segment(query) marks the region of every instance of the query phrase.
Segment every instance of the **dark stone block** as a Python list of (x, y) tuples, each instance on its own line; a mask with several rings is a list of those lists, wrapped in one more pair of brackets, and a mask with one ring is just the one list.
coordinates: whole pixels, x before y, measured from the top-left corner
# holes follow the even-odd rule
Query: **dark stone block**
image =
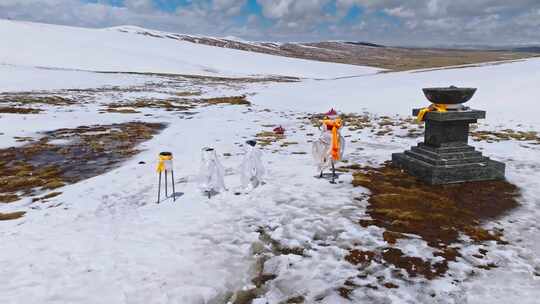
[(404, 153), (397, 153), (392, 155), (392, 161), (394, 165), (425, 182), (433, 185), (440, 184), (445, 184), (458, 183), (470, 181), (480, 181), (504, 179), (505, 171), (505, 164), (500, 162), (494, 161), (484, 156), (483, 161), (468, 163), (457, 163), (450, 165), (431, 164)]
[(469, 132), (469, 124), (476, 121), (463, 120), (453, 121), (439, 121), (427, 120), (426, 123), (424, 142), (428, 145), (437, 147), (446, 146), (453, 146), (463, 144), (467, 144)]
[[(457, 110), (459, 111), (435, 112), (428, 112), (425, 116), (426, 125), (424, 142), (403, 153), (392, 154), (392, 161), (394, 165), (406, 171), (410, 174), (429, 184), (446, 184), (473, 181), (504, 179), (505, 171), (505, 164), (491, 160), (473, 147), (468, 145), (469, 124), (474, 123), (481, 118), (485, 118), (485, 111), (471, 110)], [(417, 109), (412, 112), (417, 115), (419, 110)]]

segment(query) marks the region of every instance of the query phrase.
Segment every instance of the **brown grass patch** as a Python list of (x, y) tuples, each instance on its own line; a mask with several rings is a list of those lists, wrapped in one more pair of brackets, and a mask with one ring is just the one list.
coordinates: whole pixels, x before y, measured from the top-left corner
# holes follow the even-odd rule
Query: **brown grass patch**
[(245, 94), (240, 96), (223, 97), (213, 98), (203, 99), (202, 102), (211, 105), (229, 104), (230, 105), (244, 105), (249, 106), (252, 104), (247, 100)]
[(405, 256), (401, 250), (396, 248), (388, 248), (382, 252), (382, 256), (383, 260), (388, 263), (393, 265), (398, 268), (403, 269), (407, 272), (410, 277), (415, 277), (421, 275), (428, 279), (434, 279), (435, 277), (443, 275), (448, 269), (448, 263), (445, 261), (439, 262), (432, 264), (428, 261), (423, 260), (422, 258), (416, 257)]
[(0, 195), (0, 203), (10, 203), (19, 200), (19, 196), (15, 194), (9, 194), (7, 195)]
[(140, 113), (133, 109), (143, 109), (147, 108), (152, 109), (163, 109), (166, 111), (186, 111), (194, 108), (195, 104), (192, 102), (185, 99), (173, 98), (165, 100), (159, 99), (139, 99), (135, 101), (131, 102), (127, 102), (113, 103), (107, 105), (107, 108), (101, 112), (122, 113)]
[(434, 247), (441, 247), (441, 243), (447, 245), (457, 242), (460, 231), (477, 240), (501, 240), (499, 233), (488, 232), (478, 226), (482, 221), (495, 218), (518, 206), (517, 199), (519, 193), (516, 186), (504, 181), (473, 182), (449, 185), (433, 186), (424, 184), (407, 174), (387, 164), (380, 168), (366, 168), (353, 174), (353, 185), (366, 187), (372, 192), (369, 201), (368, 213), (373, 220), (363, 223), (377, 225), (393, 232), (402, 233), (412, 233), (420, 236)]
[(285, 139), (285, 135), (281, 134), (278, 134), (272, 131), (264, 131), (259, 133), (255, 136), (259, 145), (263, 147), (268, 146)]
[(34, 198), (33, 197), (32, 202), (42, 201), (45, 201), (52, 198), (56, 197), (62, 194), (62, 192), (54, 192), (50, 193), (38, 198)]
[(139, 99), (135, 101), (114, 103), (108, 104), (106, 108), (101, 111), (101, 113), (115, 113), (128, 114), (141, 113), (134, 109), (163, 109), (166, 111), (182, 111), (180, 112), (191, 110), (201, 105), (244, 105), (248, 106), (252, 104), (245, 98), (247, 97), (243, 95), (241, 96), (236, 96), (212, 98), (200, 99), (180, 98), (158, 99)]
[(200, 91), (194, 91), (192, 92), (176, 92), (175, 95), (180, 97), (193, 96), (198, 96), (202, 95), (202, 92)]
[(32, 108), (16, 107), (0, 107), (0, 113), (13, 114), (37, 114), (41, 112), (43, 110), (39, 109)]
[(512, 140), (519, 141), (534, 141), (540, 144), (540, 136), (537, 131), (515, 131), (511, 129), (506, 129), (499, 131), (472, 131), (471, 134), (472, 139), (476, 141), (480, 141), (495, 142)]
[(356, 249), (351, 250), (345, 260), (355, 265), (373, 260), (393, 265), (404, 270), (411, 276), (421, 275), (428, 279), (444, 275), (448, 269), (448, 262), (456, 260), (460, 255), (458, 248), (451, 247), (451, 245), (460, 243), (460, 235), (467, 235), (474, 242), (494, 241), (504, 245), (503, 232), (496, 229), (489, 231), (479, 226), (485, 221), (499, 217), (518, 206), (517, 200), (519, 192), (516, 186), (505, 181), (488, 181), (434, 186), (425, 184), (387, 163), (380, 168), (364, 167), (353, 165), (344, 168), (353, 171), (353, 185), (365, 187), (370, 190), (367, 213), (372, 219), (359, 221), (362, 226), (374, 225), (386, 229), (382, 236), (389, 245), (395, 245), (398, 239), (406, 238), (405, 234), (413, 234), (419, 236), (435, 249), (435, 256), (444, 257), (443, 261), (432, 263), (421, 258), (406, 256), (399, 249), (389, 247), (379, 253), (367, 252)]
[[(14, 147), (0, 150), (0, 202), (11, 202), (17, 200), (22, 196), (34, 196), (81, 180), (99, 175), (117, 166), (120, 162), (138, 153), (135, 146), (141, 142), (149, 139), (165, 126), (164, 125), (138, 122), (99, 126), (84, 126), (73, 129), (61, 129), (47, 133), (40, 139), (20, 147)], [(42, 200), (54, 197), (60, 193), (54, 192), (37, 199)], [(50, 141), (59, 139), (66, 140), (66, 144), (51, 144)]]
[(14, 93), (0, 94), (0, 103), (15, 103), (19, 105), (24, 105), (39, 104), (59, 106), (66, 106), (76, 104), (77, 102), (73, 100), (64, 97), (52, 95), (50, 96), (43, 96), (31, 93), (21, 92), (23, 93)]
[(293, 145), (297, 145), (300, 143), (296, 142), (284, 142), (280, 144), (280, 147), (287, 147)]
[(141, 112), (135, 110), (131, 108), (108, 108), (103, 111), (105, 112), (111, 113), (126, 114), (136, 114)]
[(0, 213), (0, 221), (4, 221), (17, 219), (23, 217), (26, 212), (18, 211), (20, 212), (6, 213)]
[(354, 249), (349, 252), (347, 256), (345, 256), (345, 260), (354, 265), (362, 264), (367, 263), (374, 259), (374, 258), (376, 254), (373, 252), (369, 251), (365, 251)]

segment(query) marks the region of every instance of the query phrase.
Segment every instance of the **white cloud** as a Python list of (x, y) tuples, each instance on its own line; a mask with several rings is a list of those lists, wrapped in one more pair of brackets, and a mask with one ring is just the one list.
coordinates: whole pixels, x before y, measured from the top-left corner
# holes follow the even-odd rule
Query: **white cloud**
[(145, 12), (152, 11), (154, 8), (153, 1), (151, 0), (124, 0), (124, 4), (127, 8), (132, 10), (134, 11)]
[(415, 12), (411, 9), (404, 8), (403, 6), (398, 6), (400, 7), (390, 8), (384, 9), (383, 11), (389, 15), (402, 18), (412, 18), (415, 16)]
[[(455, 0), (451, 1), (443, 0), (256, 0), (261, 7), (263, 16), (249, 15), (245, 24), (239, 24), (237, 16), (243, 13), (247, 0), (202, 0), (192, 1), (186, 6), (178, 8), (175, 12), (160, 11), (151, 0), (124, 0), (122, 7), (113, 7), (104, 0), (99, 0), (95, 3), (84, 3), (80, 0), (0, 0), (0, 18), (7, 18), (92, 27), (103, 27), (128, 24), (185, 33), (239, 36), (248, 39), (273, 40), (320, 40), (329, 39), (370, 40), (376, 42), (397, 44), (434, 43), (489, 43), (500, 44), (540, 40), (540, 0)], [(362, 14), (354, 20), (341, 20), (353, 6), (361, 7)], [(335, 6), (335, 12), (331, 13), (325, 8)]]

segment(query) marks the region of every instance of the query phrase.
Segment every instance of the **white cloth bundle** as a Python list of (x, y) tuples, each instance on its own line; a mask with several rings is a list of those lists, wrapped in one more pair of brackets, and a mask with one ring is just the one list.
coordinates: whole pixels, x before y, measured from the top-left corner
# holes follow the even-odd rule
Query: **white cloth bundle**
[(252, 189), (257, 187), (262, 183), (262, 179), (265, 173), (265, 169), (262, 160), (262, 153), (260, 149), (247, 145), (245, 154), (240, 168), (241, 178), (241, 184), (244, 189)]
[(207, 192), (214, 192), (218, 193), (226, 190), (224, 179), (225, 172), (224, 168), (218, 158), (217, 154), (215, 150), (211, 148), (203, 148), (202, 150), (200, 171), (198, 176), (199, 186), (202, 191)]

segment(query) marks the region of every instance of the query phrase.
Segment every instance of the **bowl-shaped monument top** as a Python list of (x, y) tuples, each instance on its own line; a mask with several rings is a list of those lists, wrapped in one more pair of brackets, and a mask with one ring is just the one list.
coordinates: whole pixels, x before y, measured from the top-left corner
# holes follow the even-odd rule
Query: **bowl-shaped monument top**
[(464, 103), (470, 100), (476, 92), (477, 88), (460, 88), (453, 86), (448, 87), (430, 88), (424, 88), (423, 91), (426, 97), (430, 102), (438, 104), (459, 104)]

